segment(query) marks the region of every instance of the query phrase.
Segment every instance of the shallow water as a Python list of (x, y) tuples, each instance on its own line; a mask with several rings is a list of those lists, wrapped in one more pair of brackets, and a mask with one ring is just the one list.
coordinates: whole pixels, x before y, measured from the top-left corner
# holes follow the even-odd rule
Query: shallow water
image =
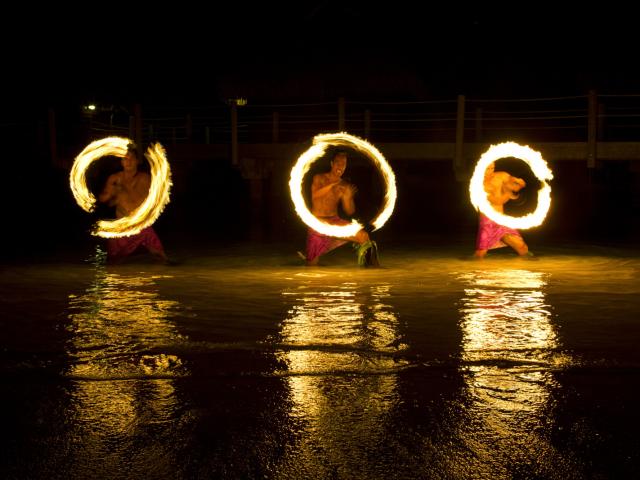
[(7, 478), (492, 478), (631, 478), (640, 470), (639, 416), (635, 407), (640, 358), (635, 349), (640, 336), (640, 251), (582, 246), (538, 250), (535, 259), (519, 259), (505, 251), (481, 261), (468, 260), (465, 249), (390, 247), (381, 251), (382, 269), (358, 269), (347, 247), (328, 255), (322, 268), (303, 268), (289, 245), (245, 246), (219, 250), (183, 249), (179, 265), (169, 267), (136, 261), (112, 268), (95, 259), (4, 266), (0, 274), (3, 400), (2, 470)]

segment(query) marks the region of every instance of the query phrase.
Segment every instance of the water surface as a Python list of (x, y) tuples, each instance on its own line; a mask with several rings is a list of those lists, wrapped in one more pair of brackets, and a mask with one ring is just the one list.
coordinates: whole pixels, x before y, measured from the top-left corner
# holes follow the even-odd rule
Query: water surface
[(640, 335), (640, 257), (637, 250), (581, 246), (541, 249), (534, 260), (519, 259), (505, 251), (481, 261), (470, 261), (464, 248), (381, 247), (382, 269), (358, 269), (347, 246), (326, 258), (323, 268), (304, 268), (289, 245), (245, 246), (222, 249), (185, 249), (177, 252), (181, 263), (168, 267), (139, 259), (120, 266), (105, 266), (98, 255), (90, 258), (7, 265), (0, 271), (0, 318), (3, 394), (2, 470), (7, 478), (500, 478), (629, 478), (639, 475), (640, 445), (636, 432), (640, 423), (635, 405), (640, 359), (636, 349)]

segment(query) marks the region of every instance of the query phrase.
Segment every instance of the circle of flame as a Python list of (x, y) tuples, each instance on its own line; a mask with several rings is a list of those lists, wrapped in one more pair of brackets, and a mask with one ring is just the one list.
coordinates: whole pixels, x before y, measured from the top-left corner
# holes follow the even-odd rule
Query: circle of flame
[(382, 175), (385, 183), (386, 192), (380, 213), (371, 222), (375, 230), (381, 228), (391, 216), (394, 208), (397, 195), (394, 172), (379, 150), (368, 142), (362, 139), (344, 132), (329, 134), (318, 134), (313, 139), (313, 145), (299, 157), (291, 171), (289, 185), (292, 199), (296, 212), (307, 226), (320, 233), (328, 236), (345, 238), (354, 236), (364, 227), (354, 219), (348, 225), (332, 225), (321, 221), (308, 210), (302, 191), (302, 180), (313, 162), (320, 158), (325, 153), (327, 146), (346, 146), (351, 147), (363, 153), (371, 159)]
[[(500, 144), (491, 146), (479, 159), (470, 182), (469, 187), (471, 202), (477, 210), (496, 223), (513, 229), (526, 229), (541, 225), (549, 209), (551, 202), (551, 188), (546, 182), (554, 176), (540, 153), (527, 146), (523, 146), (513, 142), (505, 142)], [(538, 192), (537, 210), (521, 217), (513, 217), (496, 211), (489, 202), (484, 187), (484, 176), (486, 169), (492, 162), (505, 157), (513, 157), (521, 160), (528, 164), (534, 174), (542, 184)]]
[[(171, 174), (165, 150), (159, 142), (150, 146), (144, 154), (150, 165), (151, 182), (148, 195), (142, 203), (129, 215), (112, 221), (104, 220), (99, 220), (91, 231), (92, 235), (108, 238), (131, 236), (138, 233), (145, 228), (153, 224), (169, 201), (169, 196), (171, 185)], [(109, 137), (91, 142), (75, 159), (70, 174), (70, 186), (77, 203), (83, 210), (90, 212), (94, 210), (96, 203), (95, 197), (89, 190), (86, 183), (86, 171), (90, 164), (104, 156), (110, 155), (122, 158), (126, 155), (128, 144), (132, 143), (130, 139), (119, 137)]]

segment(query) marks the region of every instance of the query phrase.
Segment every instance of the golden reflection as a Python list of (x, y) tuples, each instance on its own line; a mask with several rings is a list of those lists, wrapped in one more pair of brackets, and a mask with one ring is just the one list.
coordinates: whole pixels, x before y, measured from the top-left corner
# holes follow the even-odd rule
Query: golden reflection
[[(460, 279), (467, 284), (460, 309), (461, 314), (463, 375), (470, 395), (471, 427), (472, 431), (467, 437), (470, 447), (479, 458), (489, 456), (494, 459), (489, 463), (499, 466), (497, 458), (522, 448), (522, 442), (529, 442), (526, 448), (532, 454), (538, 443), (534, 433), (541, 427), (550, 392), (555, 384), (551, 371), (565, 361), (558, 351), (558, 340), (552, 321), (552, 314), (545, 296), (548, 274), (520, 269), (480, 270), (462, 275)], [(480, 438), (492, 438), (492, 446), (483, 444)]]
[(463, 361), (467, 366), (468, 385), (474, 398), (485, 407), (499, 412), (534, 411), (542, 406), (548, 394), (548, 386), (545, 381), (553, 351), (558, 347), (557, 338), (551, 322), (551, 313), (545, 299), (544, 289), (546, 285), (545, 274), (526, 270), (509, 269), (479, 271), (464, 275), (462, 279), (471, 284), (471, 288), (466, 288), (462, 304)]
[(69, 329), (72, 336), (68, 346), (68, 354), (72, 361), (67, 375), (74, 380), (73, 402), (81, 434), (88, 435), (87, 443), (97, 448), (104, 448), (105, 436), (129, 434), (135, 425), (149, 418), (161, 422), (177, 409), (173, 383), (175, 377), (186, 375), (186, 369), (177, 355), (169, 352), (183, 339), (170, 319), (180, 307), (179, 302), (163, 299), (159, 294), (157, 281), (165, 276), (141, 273), (129, 274), (124, 271), (112, 271), (97, 263), (95, 280), (81, 295), (69, 295)]
[[(282, 348), (277, 355), (286, 366), (280, 373), (286, 376), (290, 388), (292, 404), (292, 416), (303, 422), (306, 430), (293, 458), (303, 457), (321, 471), (328, 464), (357, 466), (361, 452), (355, 452), (353, 438), (376, 445), (384, 440), (384, 415), (397, 401), (396, 371), (406, 363), (393, 358), (394, 354), (407, 347), (401, 343), (397, 316), (388, 302), (391, 287), (387, 284), (363, 286), (348, 281), (337, 285), (323, 285), (321, 280), (305, 277), (299, 287), (284, 292), (286, 300), (293, 304), (284, 320), (281, 331)], [(320, 444), (324, 454), (319, 456), (316, 451)]]

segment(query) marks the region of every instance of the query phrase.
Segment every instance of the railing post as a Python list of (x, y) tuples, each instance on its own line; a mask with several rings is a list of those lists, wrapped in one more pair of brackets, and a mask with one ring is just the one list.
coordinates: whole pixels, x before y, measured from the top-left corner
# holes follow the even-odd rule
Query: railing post
[(464, 167), (463, 146), (464, 138), (465, 116), (465, 95), (458, 95), (457, 100), (456, 134), (455, 141), (454, 166), (454, 170), (456, 177), (456, 179), (460, 181), (464, 179)]
[(345, 131), (345, 101), (344, 97), (340, 97), (338, 100), (338, 130), (341, 132)]
[(605, 111), (605, 108), (603, 103), (597, 103), (597, 114), (598, 118), (597, 127), (597, 141), (603, 141), (604, 139)]
[(598, 119), (597, 110), (597, 96), (595, 90), (590, 90), (588, 96), (588, 124), (587, 147), (587, 168), (592, 169), (596, 167), (597, 151), (597, 123)]

